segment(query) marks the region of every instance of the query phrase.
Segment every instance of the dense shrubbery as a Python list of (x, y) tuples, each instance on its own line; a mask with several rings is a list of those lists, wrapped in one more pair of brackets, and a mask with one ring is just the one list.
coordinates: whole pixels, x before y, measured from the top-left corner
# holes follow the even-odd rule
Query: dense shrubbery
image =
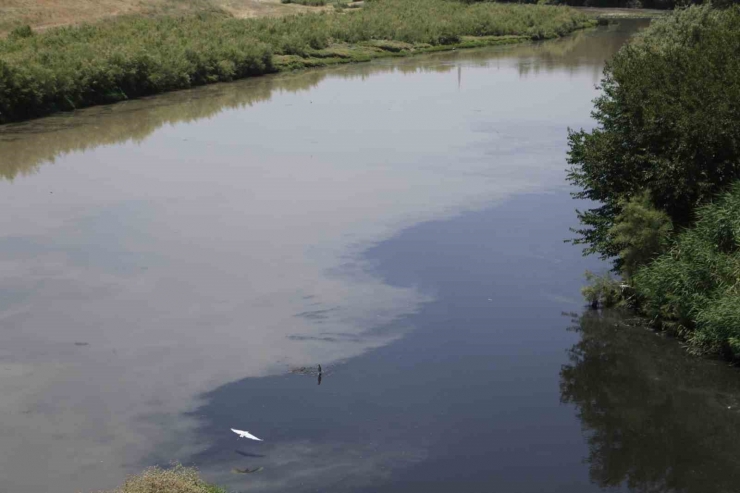
[(52, 112), (105, 103), (223, 80), (229, 80), (272, 71), (272, 46), (260, 40), (240, 23), (211, 16), (199, 16), (188, 18), (129, 19), (125, 21), (60, 29), (30, 37), (9, 39), (0, 43), (0, 122), (38, 116)]
[(129, 18), (92, 25), (62, 28), (34, 35), (24, 31), (0, 41), (0, 123), (71, 109), (219, 81), (225, 81), (275, 71), (274, 55), (306, 57), (336, 44), (355, 44), (379, 39), (434, 46), (459, 44), (463, 36), (491, 36), (520, 35), (535, 39), (559, 36), (590, 24), (587, 17), (572, 10), (552, 7), (487, 4), (468, 5), (444, 0), (380, 0), (371, 2), (364, 8), (350, 13), (330, 13), (299, 15), (282, 18), (236, 19), (216, 14), (205, 14), (181, 18)]
[(685, 335), (691, 345), (697, 350), (723, 354), (733, 358), (740, 358), (740, 183), (715, 202), (699, 209), (696, 226), (680, 234), (671, 250), (638, 272), (633, 280), (634, 287), (641, 299), (641, 309), (652, 319)]
[(656, 24), (620, 51), (605, 71), (602, 96), (596, 100), (595, 116), (600, 126), (590, 132), (582, 131), (570, 134), (570, 181), (582, 189), (575, 197), (599, 201), (602, 206), (578, 214), (583, 226), (576, 242), (588, 245), (585, 251), (616, 259), (614, 268), (630, 282), (638, 308), (660, 327), (673, 329), (686, 338), (692, 348), (740, 359), (740, 182), (740, 27), (740, 7), (717, 11), (708, 6), (687, 8)]

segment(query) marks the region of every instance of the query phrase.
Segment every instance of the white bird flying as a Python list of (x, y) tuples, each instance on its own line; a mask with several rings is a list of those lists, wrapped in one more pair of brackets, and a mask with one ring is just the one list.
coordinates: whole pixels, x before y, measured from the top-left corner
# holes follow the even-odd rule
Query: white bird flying
[(246, 431), (234, 429), (232, 427), (231, 431), (232, 431), (238, 435), (239, 435), (239, 438), (243, 438), (241, 437), (247, 438), (258, 441), (262, 441), (264, 440), (258, 438), (250, 433)]

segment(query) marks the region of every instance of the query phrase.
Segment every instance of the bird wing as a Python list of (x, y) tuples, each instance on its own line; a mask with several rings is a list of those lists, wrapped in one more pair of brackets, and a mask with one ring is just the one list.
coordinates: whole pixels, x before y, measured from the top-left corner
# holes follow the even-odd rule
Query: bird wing
[(250, 433), (246, 431), (234, 429), (233, 428), (230, 430), (237, 434), (241, 437), (249, 438), (253, 440), (259, 441), (263, 441), (264, 440), (258, 438)]

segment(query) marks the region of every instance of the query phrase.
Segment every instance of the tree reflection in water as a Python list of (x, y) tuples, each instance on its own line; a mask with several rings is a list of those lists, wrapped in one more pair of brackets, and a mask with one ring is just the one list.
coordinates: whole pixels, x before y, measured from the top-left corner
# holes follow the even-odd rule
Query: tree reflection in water
[(740, 491), (740, 373), (726, 364), (689, 355), (675, 342), (633, 325), (624, 315), (616, 311), (603, 313), (588, 311), (575, 320), (572, 329), (580, 334), (581, 340), (568, 351), (570, 362), (561, 368), (561, 401), (575, 405), (589, 444), (588, 462), (592, 481), (602, 487), (623, 487), (632, 491), (648, 493), (659, 492), (717, 493)]

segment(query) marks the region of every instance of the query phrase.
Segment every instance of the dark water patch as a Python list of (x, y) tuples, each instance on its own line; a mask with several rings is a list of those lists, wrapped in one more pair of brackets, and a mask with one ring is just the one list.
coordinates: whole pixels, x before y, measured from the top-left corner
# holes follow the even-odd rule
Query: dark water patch
[(581, 338), (568, 352), (569, 361), (561, 369), (562, 402), (575, 405), (584, 430), (589, 449), (586, 461), (592, 481), (606, 490), (623, 485), (632, 491), (703, 493), (708, 492), (726, 493), (735, 492), (740, 481), (740, 443), (737, 439), (740, 433), (740, 372), (723, 363), (689, 355), (676, 341), (658, 335), (618, 312), (586, 312), (583, 316), (576, 318), (571, 329)]
[(565, 196), (550, 194), (520, 196), (492, 209), (414, 226), (365, 252), (376, 274), (391, 285), (420, 287), (436, 296), (418, 312), (394, 323), (414, 329), (397, 342), (348, 361), (342, 371), (320, 385), (292, 376), (246, 379), (220, 388), (206, 395), (207, 404), (198, 410), (200, 435), (217, 438), (213, 446), (191, 459), (219, 481), (232, 466), (226, 425), (243, 421), (263, 434), (266, 442), (254, 446), (268, 456), (254, 464), (265, 468), (259, 482), (240, 485), (253, 492), (286, 488), (297, 491), (426, 491), (569, 492), (625, 491), (644, 492), (734, 492), (739, 477), (740, 374), (723, 363), (690, 356), (675, 341), (660, 337), (617, 312), (580, 312), (581, 269), (599, 267), (598, 261), (581, 259), (578, 250), (556, 241), (573, 218)]
[[(320, 384), (292, 376), (247, 379), (224, 386), (204, 396), (208, 404), (198, 409), (199, 434), (216, 440), (213, 446), (191, 459), (216, 480), (233, 467), (228, 427), (244, 424), (264, 435), (265, 442), (253, 446), (268, 457), (252, 465), (265, 467), (258, 484), (250, 485), (250, 490), (271, 490), (286, 486), (295, 491), (312, 491), (335, 487), (342, 491), (445, 491), (455, 487), (468, 491), (543, 491), (592, 491), (582, 460), (586, 452), (572, 408), (561, 405), (557, 374), (567, 349), (575, 340), (565, 329), (570, 322), (561, 311), (579, 309), (581, 302), (577, 295), (583, 261), (578, 251), (558, 241), (572, 219), (567, 196), (549, 194), (521, 196), (492, 209), (415, 226), (365, 252), (375, 274), (391, 285), (417, 286), (436, 295), (420, 312), (391, 324), (415, 329), (397, 342), (348, 361), (341, 372)], [(571, 294), (574, 303), (567, 303), (549, 293)]]

